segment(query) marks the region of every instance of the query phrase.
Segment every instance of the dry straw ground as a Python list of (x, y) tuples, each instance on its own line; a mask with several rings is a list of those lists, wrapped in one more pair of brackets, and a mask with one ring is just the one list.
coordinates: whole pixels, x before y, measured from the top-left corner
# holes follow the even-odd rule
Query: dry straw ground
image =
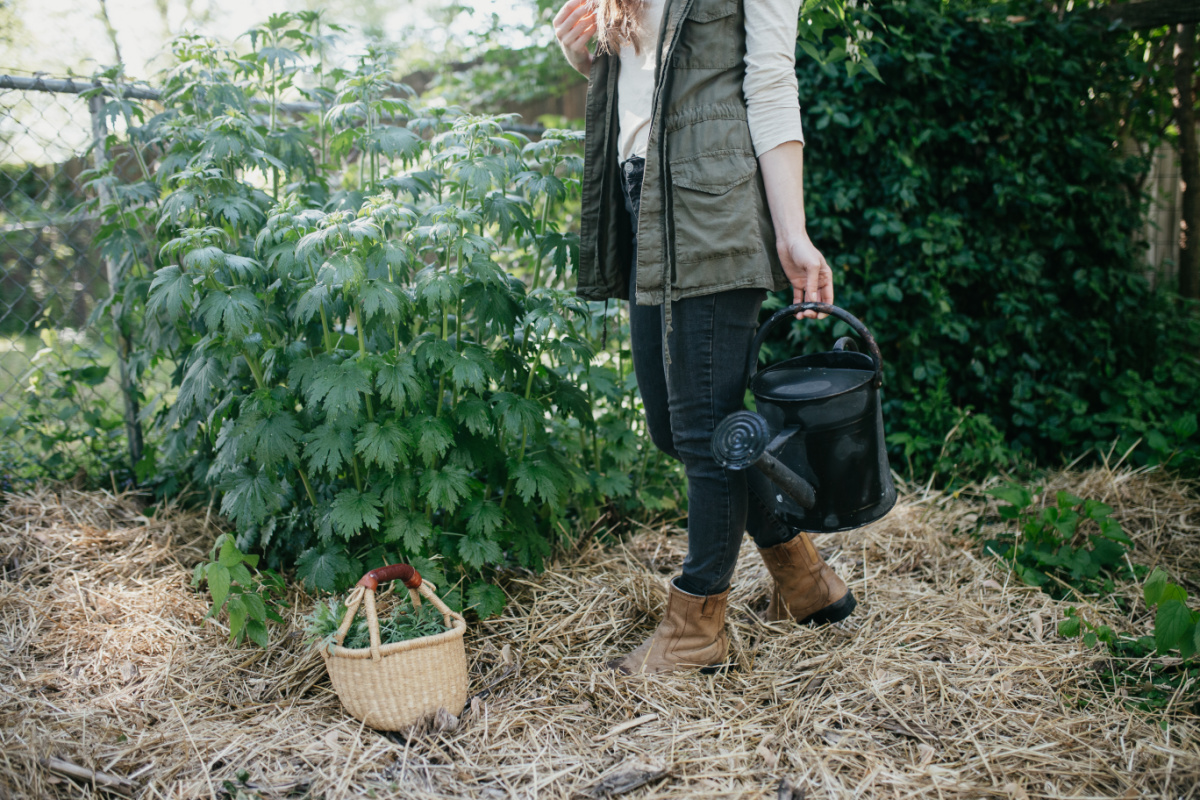
[[(168, 512), (147, 520), (133, 497), (46, 490), (5, 498), (0, 517), (0, 797), (56, 798), (99, 794), (188, 798), (229, 797), (225, 782), (245, 771), (244, 797), (596, 797), (628, 791), (623, 797), (879, 798), (1200, 797), (1200, 729), (1193, 708), (1175, 707), (1164, 726), (1094, 688), (1094, 665), (1104, 654), (1055, 635), (1065, 606), (1013, 582), (982, 557), (969, 533), (986, 505), (977, 498), (913, 494), (879, 525), (818, 541), (862, 602), (854, 618), (833, 628), (767, 627), (746, 617), (765, 602), (765, 570), (748, 544), (736, 577), (730, 628), (741, 672), (711, 677), (617, 678), (598, 669), (603, 660), (632, 646), (651, 630), (661, 607), (663, 581), (681, 562), (685, 544), (677, 530), (645, 530), (618, 547), (585, 546), (539, 576), (513, 576), (506, 587), (513, 601), (503, 618), (472, 625), (467, 638), (475, 697), (455, 728), (382, 736), (341, 713), (318, 656), (305, 647), (297, 625), (312, 601), (294, 596), (292, 628), (266, 650), (228, 647), (219, 624), (204, 620), (205, 602), (188, 588), (189, 570), (216, 533), (201, 515)], [(1197, 590), (1200, 518), (1196, 492), (1155, 474), (1097, 471), (1056, 476), (1050, 482), (1110, 502), (1138, 541), (1137, 560), (1163, 564)]]

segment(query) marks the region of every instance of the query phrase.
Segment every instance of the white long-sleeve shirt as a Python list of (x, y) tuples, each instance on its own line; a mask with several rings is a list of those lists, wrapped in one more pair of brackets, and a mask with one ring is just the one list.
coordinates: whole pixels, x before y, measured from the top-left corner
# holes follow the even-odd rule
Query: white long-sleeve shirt
[[(744, 0), (746, 40), (746, 72), (743, 84), (749, 126), (756, 155), (760, 155), (787, 141), (804, 141), (798, 95), (798, 83), (795, 73), (795, 48), (800, 0)], [(655, 52), (666, 0), (645, 0), (641, 28), (642, 52), (639, 56), (629, 44), (619, 51), (620, 69), (618, 80), (619, 152), (622, 162), (633, 155), (646, 156), (656, 67)]]

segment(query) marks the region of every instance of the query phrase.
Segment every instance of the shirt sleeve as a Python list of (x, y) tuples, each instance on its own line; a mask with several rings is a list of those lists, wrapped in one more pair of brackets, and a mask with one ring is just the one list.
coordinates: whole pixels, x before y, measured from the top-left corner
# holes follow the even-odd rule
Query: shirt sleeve
[(745, 72), (743, 87), (747, 105), (747, 116), (756, 157), (785, 142), (792, 141), (804, 142), (798, 94), (798, 82), (795, 72), (795, 48), (800, 0), (744, 0), (746, 41)]

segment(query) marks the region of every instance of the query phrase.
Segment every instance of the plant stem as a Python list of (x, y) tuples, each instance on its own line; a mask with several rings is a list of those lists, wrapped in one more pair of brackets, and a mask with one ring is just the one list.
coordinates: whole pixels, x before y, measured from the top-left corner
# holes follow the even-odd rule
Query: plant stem
[(318, 504), (314, 491), (308, 479), (302, 466), (299, 466), (297, 470), (304, 486), (308, 497), (313, 506), (317, 506)]
[(532, 282), (531, 291), (539, 288), (540, 282), (540, 277), (543, 259), (540, 250), (540, 243), (536, 241), (538, 236), (544, 236), (545, 234), (551, 201), (550, 195), (547, 193), (544, 203), (540, 221), (540, 225), (535, 237), (535, 263), (534, 274)]
[(323, 335), (326, 351), (331, 354), (334, 349), (331, 330), (323, 303), (323, 301), (320, 308), (320, 314), (322, 323)]
[(261, 366), (258, 362), (256, 357), (248, 350), (244, 350), (243, 354), (259, 389), (266, 389), (266, 384)]

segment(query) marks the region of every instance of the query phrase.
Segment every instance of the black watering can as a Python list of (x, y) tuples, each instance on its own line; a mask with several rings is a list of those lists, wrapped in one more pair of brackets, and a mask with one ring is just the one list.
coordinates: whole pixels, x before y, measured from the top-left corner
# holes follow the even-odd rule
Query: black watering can
[[(882, 377), (882, 362), (878, 345), (866, 327), (852, 315), (838, 307), (819, 303), (802, 303), (783, 308), (762, 325), (752, 344), (748, 374), (758, 413), (743, 410), (729, 415), (718, 425), (711, 444), (715, 460), (725, 468), (741, 470), (756, 467), (747, 473), (752, 489), (785, 524), (810, 532), (831, 532), (861, 527), (883, 517), (893, 506), (897, 497), (887, 458), (879, 394)], [(866, 345), (867, 354), (858, 351), (851, 337), (840, 338), (832, 351), (791, 358), (757, 372), (758, 354), (766, 335), (777, 324), (807, 310), (835, 316), (847, 323)]]

